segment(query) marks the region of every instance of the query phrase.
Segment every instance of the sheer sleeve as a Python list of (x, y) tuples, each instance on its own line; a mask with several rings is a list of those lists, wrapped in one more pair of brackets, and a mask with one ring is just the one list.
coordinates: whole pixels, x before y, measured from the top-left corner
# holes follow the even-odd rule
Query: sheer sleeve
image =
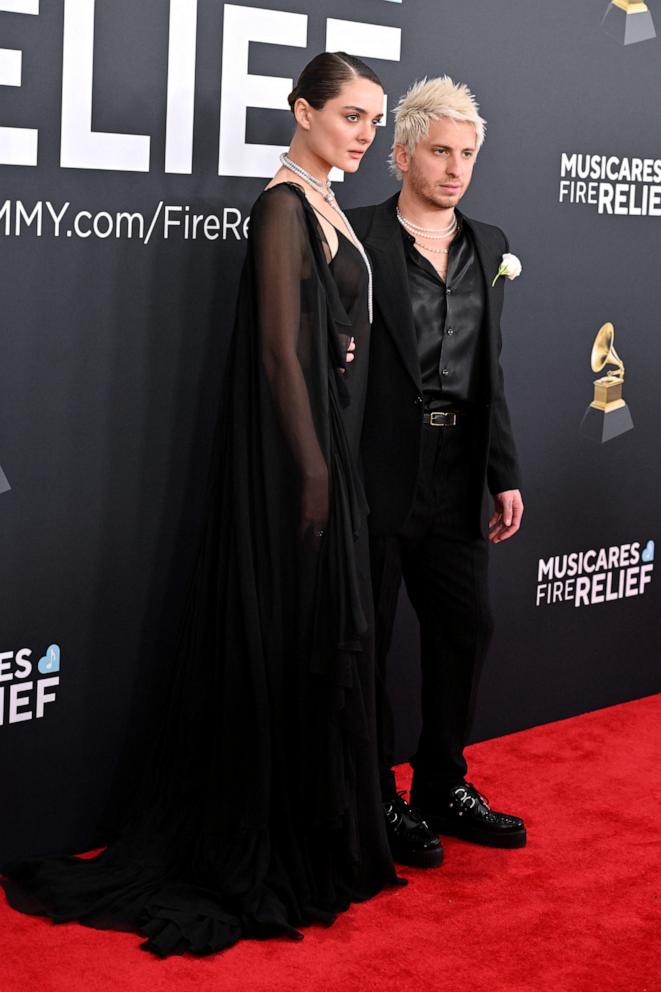
[[(274, 413), (300, 474), (301, 486), (300, 534), (325, 529), (329, 514), (328, 469), (312, 410), (320, 401), (311, 402), (306, 365), (312, 360), (309, 338), (311, 332), (310, 321), (315, 319), (306, 306), (312, 274), (310, 235), (302, 203), (298, 195), (284, 183), (270, 189), (261, 196), (251, 217), (251, 236), (258, 325), (258, 357), (269, 386)], [(319, 314), (315, 333), (321, 332)]]

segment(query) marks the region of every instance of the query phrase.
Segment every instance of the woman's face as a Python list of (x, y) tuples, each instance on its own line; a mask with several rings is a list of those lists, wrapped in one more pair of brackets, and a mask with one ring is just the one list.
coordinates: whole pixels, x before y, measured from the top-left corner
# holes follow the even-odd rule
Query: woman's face
[(334, 166), (346, 172), (356, 172), (364, 154), (374, 140), (376, 127), (383, 115), (384, 93), (382, 87), (368, 79), (357, 77), (344, 84), (338, 96), (328, 100), (319, 111), (305, 104), (306, 118), (309, 124), (305, 134), (307, 143), (311, 152), (329, 166)]

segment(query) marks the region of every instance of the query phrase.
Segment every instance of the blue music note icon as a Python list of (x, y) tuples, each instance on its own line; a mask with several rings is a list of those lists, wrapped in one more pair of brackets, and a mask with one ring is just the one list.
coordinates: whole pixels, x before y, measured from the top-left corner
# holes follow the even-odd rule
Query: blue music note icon
[(38, 670), (40, 674), (51, 674), (60, 670), (60, 647), (56, 644), (51, 644), (48, 648), (44, 656), (41, 657), (38, 663)]

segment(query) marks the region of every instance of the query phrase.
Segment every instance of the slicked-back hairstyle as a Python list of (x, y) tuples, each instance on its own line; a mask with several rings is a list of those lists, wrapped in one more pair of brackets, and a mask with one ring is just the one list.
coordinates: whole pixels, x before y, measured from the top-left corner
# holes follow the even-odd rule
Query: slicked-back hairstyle
[[(464, 83), (455, 83), (448, 75), (431, 79), (424, 78), (414, 83), (402, 97), (394, 111), (395, 123), (393, 146), (403, 145), (411, 156), (419, 141), (428, 134), (431, 122), (440, 119), (447, 119), (474, 124), (476, 131), (476, 148), (478, 152), (484, 141), (486, 122), (480, 115), (478, 104), (473, 94)], [(396, 165), (391, 151), (389, 162), (391, 171), (401, 180), (402, 176)]]
[(368, 79), (382, 87), (381, 82), (373, 69), (360, 59), (344, 52), (325, 52), (317, 55), (303, 68), (294, 88), (288, 97), (288, 103), (293, 113), (296, 99), (303, 98), (316, 110), (320, 110), (329, 99), (333, 99), (339, 95), (344, 84), (357, 77)]

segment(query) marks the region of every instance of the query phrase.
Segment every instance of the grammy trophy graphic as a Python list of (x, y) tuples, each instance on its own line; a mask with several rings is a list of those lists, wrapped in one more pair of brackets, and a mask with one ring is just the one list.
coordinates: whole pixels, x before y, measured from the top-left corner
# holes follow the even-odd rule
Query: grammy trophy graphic
[(580, 426), (580, 433), (590, 439), (599, 443), (603, 443), (633, 428), (633, 421), (628, 407), (622, 396), (624, 376), (624, 365), (614, 346), (614, 327), (612, 323), (605, 323), (597, 333), (591, 353), (591, 365), (593, 372), (601, 372), (608, 365), (616, 366), (594, 382), (594, 397), (587, 409)]
[(601, 22), (602, 29), (610, 36), (625, 46), (655, 38), (656, 33), (651, 13), (646, 3), (636, 0), (613, 0), (609, 4)]

